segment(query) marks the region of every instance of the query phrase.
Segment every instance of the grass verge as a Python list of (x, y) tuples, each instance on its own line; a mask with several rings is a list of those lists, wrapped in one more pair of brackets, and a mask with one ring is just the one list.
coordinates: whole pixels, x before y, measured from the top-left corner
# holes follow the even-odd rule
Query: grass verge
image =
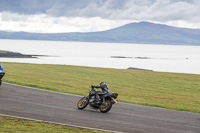
[(124, 102), (145, 105), (185, 111), (200, 113), (200, 75), (188, 74), (171, 73), (157, 72), (148, 71), (132, 70), (110, 69), (102, 68), (82, 67), (78, 66), (56, 65), (31, 64), (15, 63), (3, 63), (4, 69), (6, 74), (2, 81), (17, 84), (44, 89), (66, 93), (82, 95), (87, 95), (90, 85), (98, 85), (101, 80), (107, 81), (111, 92), (116, 92), (119, 94), (118, 101)]
[(107, 133), (103, 131), (99, 131), (93, 130), (80, 128), (72, 127), (65, 126), (53, 124), (42, 122), (36, 121), (32, 121), (21, 119), (9, 117), (4, 116), (0, 116), (0, 132), (3, 133), (75, 133)]

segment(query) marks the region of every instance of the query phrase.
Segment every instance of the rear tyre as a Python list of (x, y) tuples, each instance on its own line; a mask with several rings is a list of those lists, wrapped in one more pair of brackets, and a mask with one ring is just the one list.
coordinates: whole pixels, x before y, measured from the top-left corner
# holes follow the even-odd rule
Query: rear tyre
[(0, 87), (2, 83), (2, 80), (0, 80)]
[(83, 109), (86, 107), (87, 107), (87, 106), (89, 102), (90, 101), (86, 98), (84, 97), (80, 99), (77, 104), (78, 109), (82, 110)]
[(112, 104), (110, 99), (106, 99), (108, 100), (105, 100), (105, 106), (103, 105), (100, 106), (100, 110), (102, 113), (106, 113), (112, 108)]

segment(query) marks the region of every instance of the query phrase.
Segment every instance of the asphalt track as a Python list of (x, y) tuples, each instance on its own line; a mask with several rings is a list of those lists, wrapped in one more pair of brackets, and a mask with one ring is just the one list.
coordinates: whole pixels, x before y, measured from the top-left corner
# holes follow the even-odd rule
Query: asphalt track
[(0, 88), (0, 114), (3, 115), (12, 116), (29, 119), (45, 121), (67, 125), (92, 128), (97, 129), (101, 129), (111, 131), (121, 132), (138, 133), (200, 133), (200, 114), (196, 113), (185, 112), (166, 109), (157, 108), (138, 105), (122, 103), (118, 103), (114, 105), (110, 112), (106, 113), (102, 113), (99, 111), (94, 110), (89, 107), (83, 110), (77, 110), (77, 102), (80, 98), (80, 96), (73, 95), (54, 92), (42, 90), (34, 88), (26, 87), (5, 83), (4, 82)]

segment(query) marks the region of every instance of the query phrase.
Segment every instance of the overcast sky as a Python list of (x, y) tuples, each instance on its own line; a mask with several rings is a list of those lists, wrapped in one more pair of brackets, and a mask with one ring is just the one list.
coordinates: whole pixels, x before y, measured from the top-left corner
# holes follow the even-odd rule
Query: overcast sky
[(32, 32), (49, 33), (72, 32), (82, 32), (101, 31), (106, 30), (120, 26), (126, 24), (134, 22), (147, 21), (157, 23), (165, 24), (173, 26), (189, 28), (200, 28), (200, 0), (0, 0), (0, 30), (13, 31), (21, 31)]

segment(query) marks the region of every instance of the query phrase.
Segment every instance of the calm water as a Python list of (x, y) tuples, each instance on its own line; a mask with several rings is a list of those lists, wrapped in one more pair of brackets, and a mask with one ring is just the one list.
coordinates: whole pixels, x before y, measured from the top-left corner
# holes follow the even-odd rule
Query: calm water
[[(133, 44), (111, 43), (98, 43), (76, 42), (70, 42), (48, 41), (38, 41), (16, 40), (6, 40), (0, 39), (0, 50), (4, 50), (16, 52), (19, 52), (23, 54), (44, 55), (49, 55), (45, 57), (39, 57), (36, 59), (32, 59), (24, 58), (20, 59), (8, 58), (0, 58), (0, 62), (18, 62), (27, 63), (50, 64), (75, 65), (80, 66), (101, 67), (105, 68), (109, 68), (126, 69), (130, 67), (153, 70), (153, 71), (172, 72), (185, 73), (200, 74), (200, 46), (194, 46), (162, 45), (140, 44)], [(128, 57), (126, 58), (116, 58), (117, 57)], [(114, 56), (115, 58), (110, 58)]]

